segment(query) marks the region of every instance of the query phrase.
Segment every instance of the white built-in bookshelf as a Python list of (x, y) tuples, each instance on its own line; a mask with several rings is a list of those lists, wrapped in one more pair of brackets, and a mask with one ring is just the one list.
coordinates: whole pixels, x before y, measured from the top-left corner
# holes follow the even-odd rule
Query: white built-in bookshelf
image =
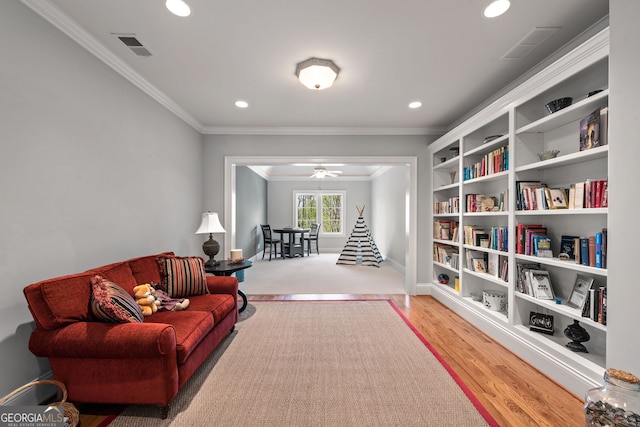
[[(594, 111), (607, 111), (609, 96), (608, 74), (609, 28), (600, 32), (450, 131), (429, 146), (432, 157), (432, 206), (430, 242), (435, 251), (429, 274), (432, 278), (429, 293), (560, 383), (581, 396), (588, 388), (600, 385), (606, 364), (606, 324), (583, 316), (581, 310), (567, 305), (578, 274), (592, 279), (597, 287), (608, 287), (607, 270), (559, 258), (562, 236), (592, 236), (609, 228), (607, 207), (525, 210), (516, 204), (518, 182), (540, 181), (549, 187), (566, 189), (579, 182), (608, 179), (608, 144), (580, 151), (580, 122)], [(560, 301), (540, 299), (518, 290), (518, 266), (533, 263), (549, 273), (554, 291)], [(542, 224), (551, 240), (553, 257), (544, 258), (517, 252), (518, 224)], [(591, 336), (584, 344), (589, 352), (574, 352), (565, 346), (570, 340), (562, 333), (575, 319)], [(530, 313), (552, 315), (554, 320), (554, 335), (529, 330)], [(502, 311), (490, 310), (477, 297), (487, 290), (505, 292), (507, 307)], [(548, 102), (563, 97), (573, 97), (572, 105), (550, 114), (545, 107)], [(491, 259), (494, 267), (490, 273), (473, 269), (473, 258)], [(458, 236), (442, 234), (435, 222), (458, 223)], [(482, 205), (467, 202), (479, 196), (492, 196), (494, 205)], [(536, 153), (559, 149), (558, 157), (541, 161)], [(502, 238), (502, 245), (486, 246), (484, 233)], [(469, 239), (471, 226), (476, 226), (478, 240)], [(609, 143), (603, 121), (601, 141)], [(449, 277), (448, 283), (441, 283), (438, 278), (443, 274)]]

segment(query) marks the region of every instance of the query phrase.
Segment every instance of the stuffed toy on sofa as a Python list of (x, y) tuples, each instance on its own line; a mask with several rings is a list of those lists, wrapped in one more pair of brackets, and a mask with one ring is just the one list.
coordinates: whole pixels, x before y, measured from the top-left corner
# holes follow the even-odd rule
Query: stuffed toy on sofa
[(158, 309), (159, 302), (154, 295), (155, 289), (149, 284), (144, 284), (142, 285), (138, 285), (133, 288), (135, 298), (137, 302), (140, 306), (142, 310), (143, 316), (149, 316), (157, 311)]
[(171, 298), (166, 292), (159, 288), (155, 287), (152, 293), (156, 299), (158, 303), (158, 309), (161, 311), (179, 311), (184, 310), (188, 307), (190, 302), (189, 299), (183, 298)]

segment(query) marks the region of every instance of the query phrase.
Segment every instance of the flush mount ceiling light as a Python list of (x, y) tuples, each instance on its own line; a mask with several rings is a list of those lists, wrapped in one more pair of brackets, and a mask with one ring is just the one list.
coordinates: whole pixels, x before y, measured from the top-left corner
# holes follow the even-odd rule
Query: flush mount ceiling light
[(408, 104), (409, 108), (413, 109), (420, 108), (422, 106), (422, 102), (418, 101), (414, 101)]
[(183, 17), (189, 16), (191, 12), (190, 8), (184, 1), (180, 0), (167, 0), (165, 4), (168, 10), (174, 14), (178, 16)]
[(248, 102), (242, 100), (238, 100), (235, 102), (235, 106), (239, 108), (247, 108), (249, 106)]
[(492, 18), (497, 17), (503, 14), (510, 8), (511, 4), (511, 0), (495, 0), (490, 3), (484, 10), (484, 16), (488, 18)]
[(297, 64), (295, 74), (303, 85), (312, 90), (322, 90), (331, 86), (337, 77), (340, 70), (338, 66), (332, 61), (327, 59), (310, 58)]

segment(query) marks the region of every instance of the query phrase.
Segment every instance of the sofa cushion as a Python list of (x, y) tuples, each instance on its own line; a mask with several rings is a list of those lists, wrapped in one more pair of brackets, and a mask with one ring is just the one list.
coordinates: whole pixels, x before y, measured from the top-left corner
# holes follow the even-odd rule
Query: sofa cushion
[(37, 324), (46, 329), (54, 329), (69, 324), (81, 321), (88, 321), (92, 319), (90, 312), (90, 302), (91, 288), (90, 281), (93, 274), (89, 273), (81, 273), (77, 274), (48, 279), (28, 286), (23, 290), (28, 301), (30, 310)]
[(199, 311), (206, 311), (212, 314), (215, 324), (218, 324), (228, 313), (236, 308), (236, 303), (232, 295), (226, 294), (210, 294), (206, 295), (196, 296), (188, 298), (190, 302), (188, 310)]
[(112, 264), (94, 269), (89, 271), (91, 271), (112, 282), (117, 284), (131, 295), (133, 295), (133, 288), (137, 285), (136, 280), (127, 262), (120, 262), (118, 263)]
[(172, 257), (160, 256), (158, 259), (159, 268), (162, 280), (161, 284), (165, 288), (168, 295), (172, 298), (179, 298), (205, 294), (208, 293), (206, 282), (206, 274), (204, 270), (204, 260), (200, 257)]
[(143, 320), (142, 312), (140, 307), (132, 296), (124, 289), (113, 282), (96, 275), (91, 280), (92, 291), (91, 298), (91, 304), (92, 314), (98, 319), (106, 322), (119, 323), (141, 323)]
[(157, 259), (161, 256), (174, 256), (173, 252), (166, 252), (160, 254), (135, 258), (128, 261), (127, 262), (138, 285), (145, 284), (156, 284), (162, 282)]
[(212, 317), (209, 313), (202, 311), (191, 311), (190, 308), (184, 311), (157, 312), (150, 316), (144, 318), (144, 323), (163, 323), (172, 325), (175, 329), (176, 333), (176, 342), (177, 358), (178, 364), (183, 364), (198, 345), (211, 331), (215, 325)]

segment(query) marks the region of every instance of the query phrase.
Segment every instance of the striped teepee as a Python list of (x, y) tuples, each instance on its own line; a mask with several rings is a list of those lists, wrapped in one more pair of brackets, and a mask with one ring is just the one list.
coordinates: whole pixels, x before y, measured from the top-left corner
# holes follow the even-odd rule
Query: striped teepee
[(345, 246), (338, 259), (337, 264), (348, 264), (352, 265), (356, 264), (358, 256), (361, 256), (363, 266), (364, 265), (379, 267), (379, 263), (382, 262), (382, 257), (375, 243), (372, 238), (369, 230), (363, 218), (364, 206), (361, 208), (357, 207), (359, 214), (356, 224)]

